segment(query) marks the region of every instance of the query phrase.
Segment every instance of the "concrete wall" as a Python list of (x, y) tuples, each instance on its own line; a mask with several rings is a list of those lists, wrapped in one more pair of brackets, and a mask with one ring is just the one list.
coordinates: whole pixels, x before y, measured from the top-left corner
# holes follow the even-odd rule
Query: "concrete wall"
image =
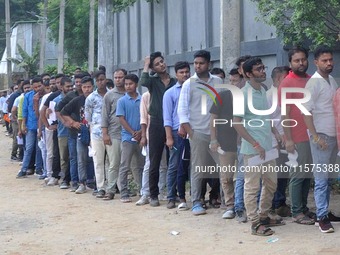
[[(104, 64), (107, 68), (107, 76), (112, 77), (112, 71), (118, 67), (123, 68), (139, 75), (143, 67), (143, 61), (144, 57), (154, 51), (160, 51), (165, 55), (169, 70), (173, 74), (173, 65), (180, 60), (185, 60), (192, 63), (194, 52), (201, 49), (206, 49), (212, 52), (212, 67), (220, 66), (220, 0), (161, 0), (159, 4), (155, 3), (148, 3), (143, 0), (138, 0), (134, 6), (130, 7), (125, 11), (117, 14), (112, 13), (111, 0), (99, 0), (98, 17), (98, 31), (99, 35), (98, 64)], [(247, 55), (260, 56), (268, 67), (268, 77), (275, 66), (288, 64), (287, 57), (287, 52), (277, 37), (275, 28), (255, 20), (259, 15), (255, 4), (249, 0), (235, 0), (241, 2), (240, 13), (240, 24), (233, 24), (236, 29), (241, 29), (240, 48), (241, 55)], [(310, 57), (310, 63), (309, 74), (316, 70)], [(334, 70), (334, 76), (340, 76), (340, 67)], [(340, 61), (340, 55), (336, 54), (335, 59)], [(267, 79), (267, 85), (271, 84), (270, 78)]]

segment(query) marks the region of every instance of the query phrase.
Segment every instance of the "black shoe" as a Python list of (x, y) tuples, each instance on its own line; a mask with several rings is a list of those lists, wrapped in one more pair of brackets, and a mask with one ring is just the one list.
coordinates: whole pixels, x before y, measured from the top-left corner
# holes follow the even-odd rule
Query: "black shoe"
[(26, 173), (28, 175), (33, 175), (34, 173), (34, 169), (28, 169)]
[(319, 228), (321, 232), (326, 233), (330, 233), (334, 232), (334, 228), (331, 223), (328, 217), (326, 216), (322, 218), (319, 221)]
[(18, 160), (20, 159), (15, 156), (11, 156), (11, 160), (14, 161), (20, 161)]
[(155, 207), (160, 206), (160, 204), (158, 198), (151, 198), (150, 201), (150, 206)]
[(17, 175), (16, 177), (17, 179), (22, 178), (26, 178), (27, 176), (26, 172), (24, 172), (20, 171)]
[(36, 174), (39, 175), (43, 175), (43, 171), (41, 170), (36, 170)]
[[(340, 222), (340, 217), (336, 216), (331, 212), (329, 212), (327, 216), (327, 217), (329, 220), (329, 221), (334, 223), (335, 221), (335, 223)], [(315, 216), (315, 225), (318, 226), (319, 226), (319, 221)]]
[(105, 194), (105, 191), (103, 190), (99, 190), (96, 195), (96, 198), (104, 198)]

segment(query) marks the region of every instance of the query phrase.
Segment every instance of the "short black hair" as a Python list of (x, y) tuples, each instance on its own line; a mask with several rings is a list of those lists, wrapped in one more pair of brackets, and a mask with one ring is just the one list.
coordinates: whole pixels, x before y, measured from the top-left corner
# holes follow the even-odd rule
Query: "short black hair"
[(44, 86), (50, 86), (50, 79), (46, 79), (48, 80), (43, 81), (45, 80), (42, 80)]
[(17, 80), (16, 85), (20, 85), (20, 83), (24, 81), (24, 80), (20, 78), (20, 79)]
[(127, 76), (127, 70), (126, 70), (122, 68), (120, 68), (116, 69), (113, 73), (119, 72), (123, 72), (125, 77), (126, 74)]
[(86, 82), (91, 82), (92, 85), (94, 85), (94, 82), (92, 78), (90, 77), (92, 76), (84, 76), (81, 81), (81, 84), (88, 83)]
[(198, 57), (201, 57), (205, 59), (209, 62), (210, 62), (211, 56), (210, 52), (205, 50), (201, 50), (197, 51), (194, 55), (194, 59)]
[(291, 62), (292, 58), (292, 56), (296, 53), (300, 52), (304, 53), (307, 59), (308, 59), (308, 50), (305, 48), (301, 46), (295, 46), (291, 48), (288, 52), (288, 61)]
[(321, 45), (317, 47), (314, 51), (314, 59), (317, 60), (321, 55), (325, 53), (329, 53), (333, 55), (333, 52), (331, 48), (325, 45)]
[(31, 81), (27, 79), (23, 81), (23, 86), (27, 84), (31, 85), (30, 82)]
[(35, 76), (32, 80), (32, 85), (34, 83), (38, 83), (38, 82), (42, 83), (42, 80), (40, 76)]
[(101, 75), (107, 76), (106, 75), (106, 73), (104, 71), (100, 70), (98, 71), (97, 71), (94, 73), (94, 77), (97, 78)]
[(233, 68), (229, 71), (229, 75), (240, 75), (237, 68)]
[(271, 76), (272, 79), (275, 79), (277, 75), (284, 73), (287, 73), (291, 70), (290, 67), (286, 66), (279, 66), (275, 67), (272, 71)]
[(50, 74), (48, 73), (43, 73), (40, 75), (42, 79), (44, 76), (49, 76), (50, 78)]
[(61, 85), (64, 86), (66, 82), (71, 83), (72, 83), (72, 80), (68, 77), (63, 77), (61, 80)]
[(253, 57), (250, 55), (243, 55), (245, 56), (240, 56), (236, 61), (236, 63), (235, 63), (237, 67), (240, 67), (241, 63), (243, 63), (249, 59)]
[(221, 68), (215, 67), (216, 68), (212, 68), (210, 71), (210, 73), (214, 75), (223, 74), (224, 77), (226, 77), (224, 70)]
[(149, 68), (153, 68), (153, 63), (156, 58), (161, 57), (163, 60), (164, 58), (161, 53), (162, 52), (156, 51), (158, 52), (151, 53), (150, 56), (150, 61)]
[(83, 73), (78, 73), (80, 74), (76, 74), (74, 75), (74, 79), (81, 79), (85, 76), (84, 75)]
[(139, 79), (137, 75), (133, 74), (129, 74), (125, 76), (125, 80), (132, 80), (134, 83), (138, 84)]
[(58, 73), (55, 77), (55, 79), (61, 78), (65, 76), (64, 74), (60, 73)]
[(104, 71), (102, 72), (106, 73), (106, 67), (102, 65), (99, 65), (98, 70), (100, 71)]
[(109, 88), (114, 88), (114, 84), (112, 79), (106, 79), (106, 87)]
[(253, 66), (260, 64), (262, 64), (262, 59), (258, 57), (253, 57), (249, 59), (244, 62), (242, 66), (243, 70), (245, 74), (249, 72), (250, 74), (252, 71)]
[(188, 62), (186, 61), (179, 61), (175, 63), (174, 67), (176, 74), (177, 72), (177, 71), (181, 69), (188, 68), (190, 72), (190, 66)]

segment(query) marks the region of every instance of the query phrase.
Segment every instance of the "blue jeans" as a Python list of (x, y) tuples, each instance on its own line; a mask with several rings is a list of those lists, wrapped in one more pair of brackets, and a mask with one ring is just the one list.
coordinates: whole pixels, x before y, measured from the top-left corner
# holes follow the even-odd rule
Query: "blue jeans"
[(85, 183), (89, 183), (94, 181), (94, 166), (92, 157), (88, 157), (88, 146), (83, 144), (78, 138), (77, 141), (77, 149), (78, 169), (78, 174), (80, 183), (85, 184)]
[(70, 168), (70, 172), (72, 184), (76, 185), (79, 181), (78, 172), (77, 153), (77, 138), (69, 135), (68, 138), (68, 146), (69, 154)]
[(310, 140), (311, 149), (314, 167), (313, 169), (313, 173), (315, 180), (314, 194), (316, 206), (317, 210), (316, 209), (317, 218), (319, 219), (323, 217), (328, 215), (328, 211), (330, 194), (332, 181), (329, 171), (330, 167), (334, 165), (336, 157), (336, 137), (330, 137), (324, 134), (319, 133), (318, 136), (326, 141), (328, 145), (327, 150), (321, 150), (319, 145), (313, 142), (312, 137)]
[(177, 191), (176, 189), (177, 183), (177, 175), (178, 169), (181, 164), (181, 148), (183, 145), (183, 139), (177, 135), (177, 130), (173, 130), (172, 133), (173, 141), (174, 139), (173, 149), (169, 150), (170, 154), (168, 167), (167, 176), (167, 193), (168, 191), (167, 198), (169, 200), (175, 200)]
[(21, 172), (26, 173), (27, 170), (30, 164), (32, 154), (34, 150), (36, 150), (35, 161), (36, 166), (36, 170), (42, 170), (42, 164), (43, 166), (41, 151), (39, 147), (38, 148), (37, 130), (28, 130), (26, 135), (25, 146), (25, 150), (24, 154), (23, 163), (21, 170)]
[(240, 147), (238, 147), (238, 152), (237, 150), (238, 158), (238, 171), (235, 184), (235, 203), (234, 208), (235, 206), (235, 211), (243, 211), (245, 210), (244, 199), (244, 172), (242, 172), (240, 171), (240, 167), (244, 165), (243, 156), (244, 155), (240, 153)]

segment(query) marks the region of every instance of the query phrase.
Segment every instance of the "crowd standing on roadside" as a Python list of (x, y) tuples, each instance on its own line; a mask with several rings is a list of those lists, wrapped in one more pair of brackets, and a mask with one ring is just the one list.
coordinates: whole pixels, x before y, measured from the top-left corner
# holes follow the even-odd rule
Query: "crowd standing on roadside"
[[(80, 195), (90, 190), (97, 199), (111, 201), (119, 194), (121, 203), (130, 203), (133, 196), (139, 196), (136, 206), (160, 206), (160, 200), (167, 200), (167, 209), (190, 210), (194, 216), (206, 214), (208, 208), (224, 208), (222, 219), (234, 219), (243, 223), (250, 221), (252, 234), (262, 236), (273, 235), (271, 227), (285, 225), (283, 218), (291, 216), (296, 224), (317, 225), (323, 233), (335, 232), (331, 222), (340, 221), (329, 209), (331, 184), (338, 177), (339, 163), (336, 159), (340, 144), (340, 96), (337, 83), (331, 75), (334, 63), (332, 50), (325, 46), (318, 46), (314, 52), (314, 61), (317, 71), (312, 75), (307, 74), (308, 64), (308, 51), (301, 47), (292, 47), (288, 53), (289, 66), (275, 67), (271, 74), (273, 84), (269, 89), (263, 82), (267, 79), (266, 67), (261, 58), (249, 56), (241, 56), (227, 78), (222, 68), (212, 68), (210, 52), (205, 50), (195, 52), (193, 62), (193, 75), (188, 62), (180, 61), (174, 65), (175, 77), (170, 75), (163, 55), (156, 51), (145, 58), (143, 71), (140, 77), (123, 69), (113, 71), (113, 80), (106, 79), (106, 69), (102, 66), (92, 75), (78, 69), (72, 78), (62, 74), (42, 74), (27, 80), (19, 80), (9, 93), (2, 93), (0, 100), (1, 117), (7, 133), (13, 140), (10, 160), (21, 162), (21, 167), (16, 176), (19, 180), (35, 173), (49, 187), (54, 185)], [(314, 184), (315, 213), (309, 209), (307, 202), (312, 180)], [(305, 100), (303, 89), (310, 91), (310, 98)], [(286, 192), (288, 188), (291, 206), (286, 203)], [(300, 106), (292, 102), (301, 99)], [(209, 200), (205, 200), (209, 189)], [(280, 168), (289, 171), (275, 171)]]

